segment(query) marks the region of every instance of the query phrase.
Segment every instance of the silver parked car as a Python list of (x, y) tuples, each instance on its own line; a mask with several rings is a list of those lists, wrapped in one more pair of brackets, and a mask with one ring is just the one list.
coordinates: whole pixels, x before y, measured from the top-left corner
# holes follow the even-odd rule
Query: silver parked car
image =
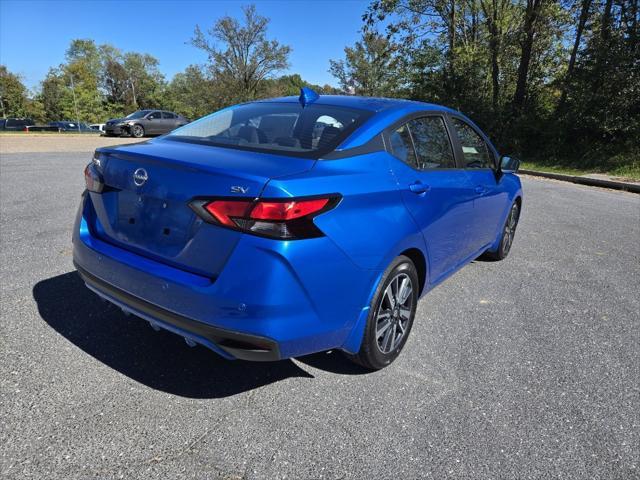
[(130, 135), (134, 137), (140, 138), (146, 135), (160, 135), (165, 134), (177, 128), (187, 124), (190, 121), (184, 117), (172, 112), (157, 110), (139, 110), (121, 119), (112, 119), (107, 122), (105, 126), (105, 134), (108, 136)]

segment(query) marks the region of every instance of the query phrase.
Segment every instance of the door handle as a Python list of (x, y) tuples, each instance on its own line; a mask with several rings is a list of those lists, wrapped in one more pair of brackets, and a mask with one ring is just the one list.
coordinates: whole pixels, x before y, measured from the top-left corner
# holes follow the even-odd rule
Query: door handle
[(422, 194), (427, 192), (430, 190), (430, 186), (426, 185), (419, 181), (409, 185), (409, 189), (414, 193), (418, 194)]
[(479, 194), (483, 194), (487, 192), (487, 188), (479, 185), (475, 187), (475, 192)]

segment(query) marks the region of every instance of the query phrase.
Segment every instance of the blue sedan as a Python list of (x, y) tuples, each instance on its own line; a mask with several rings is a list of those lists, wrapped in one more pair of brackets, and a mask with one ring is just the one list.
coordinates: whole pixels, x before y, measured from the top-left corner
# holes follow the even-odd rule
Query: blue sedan
[(228, 359), (279, 360), (331, 349), (343, 350), (346, 357), (372, 370), (390, 365), (406, 344), (414, 321), (419, 298), (469, 262), (482, 255), (501, 261), (510, 251), (522, 205), (522, 191), (515, 158), (502, 157), (478, 127), (461, 113), (438, 105), (404, 100), (321, 95), (304, 88), (301, 95), (242, 104), (219, 111), (163, 136), (143, 143), (99, 148), (85, 170), (86, 185), (74, 227), (74, 263), (88, 288), (125, 311), (183, 337), (189, 345), (202, 344)]

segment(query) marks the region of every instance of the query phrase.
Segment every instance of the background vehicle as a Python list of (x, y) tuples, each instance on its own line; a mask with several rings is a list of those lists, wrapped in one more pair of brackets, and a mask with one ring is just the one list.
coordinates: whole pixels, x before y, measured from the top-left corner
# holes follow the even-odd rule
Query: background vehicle
[(332, 96), (303, 92), (300, 99), (290, 97), (239, 105), (211, 115), (158, 139), (140, 144), (100, 148), (85, 171), (86, 189), (74, 229), (74, 262), (89, 288), (118, 306), (185, 337), (188, 343), (202, 343), (226, 358), (276, 360), (339, 348), (367, 368), (383, 368), (395, 359), (406, 342), (414, 320), (418, 298), (484, 252), (500, 260), (510, 252), (523, 198), (515, 159), (500, 157), (483, 133), (461, 113), (439, 106), (398, 100)]
[(55, 121), (53, 122), (49, 122), (49, 126), (58, 128), (58, 131), (65, 132), (88, 133), (95, 133), (95, 130), (91, 129), (86, 123), (78, 123), (70, 121)]
[(32, 119), (28, 118), (5, 118), (0, 120), (0, 130), (9, 131), (24, 131), (25, 127), (35, 125), (35, 123)]
[(185, 125), (190, 122), (185, 118), (172, 112), (157, 110), (139, 110), (122, 119), (112, 119), (107, 122), (105, 126), (105, 133), (107, 136), (122, 135), (124, 134), (136, 137), (142, 137), (148, 135), (160, 135), (165, 134), (181, 126)]
[(104, 123), (100, 123), (98, 124), (90, 124), (89, 127), (94, 130), (101, 132), (104, 132), (105, 130), (105, 125)]

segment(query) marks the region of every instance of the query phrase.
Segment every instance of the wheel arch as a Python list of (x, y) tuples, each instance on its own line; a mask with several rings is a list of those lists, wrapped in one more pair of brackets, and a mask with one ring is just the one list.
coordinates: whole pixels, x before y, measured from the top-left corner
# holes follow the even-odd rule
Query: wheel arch
[(523, 208), (522, 207), (522, 196), (521, 194), (517, 194), (514, 200), (514, 202), (518, 204), (519, 209)]
[(427, 264), (425, 256), (423, 252), (419, 249), (414, 247), (415, 248), (410, 248), (400, 253), (400, 255), (403, 255), (409, 258), (413, 263), (416, 269), (418, 274), (419, 286), (419, 294), (421, 295), (425, 290), (427, 274)]

